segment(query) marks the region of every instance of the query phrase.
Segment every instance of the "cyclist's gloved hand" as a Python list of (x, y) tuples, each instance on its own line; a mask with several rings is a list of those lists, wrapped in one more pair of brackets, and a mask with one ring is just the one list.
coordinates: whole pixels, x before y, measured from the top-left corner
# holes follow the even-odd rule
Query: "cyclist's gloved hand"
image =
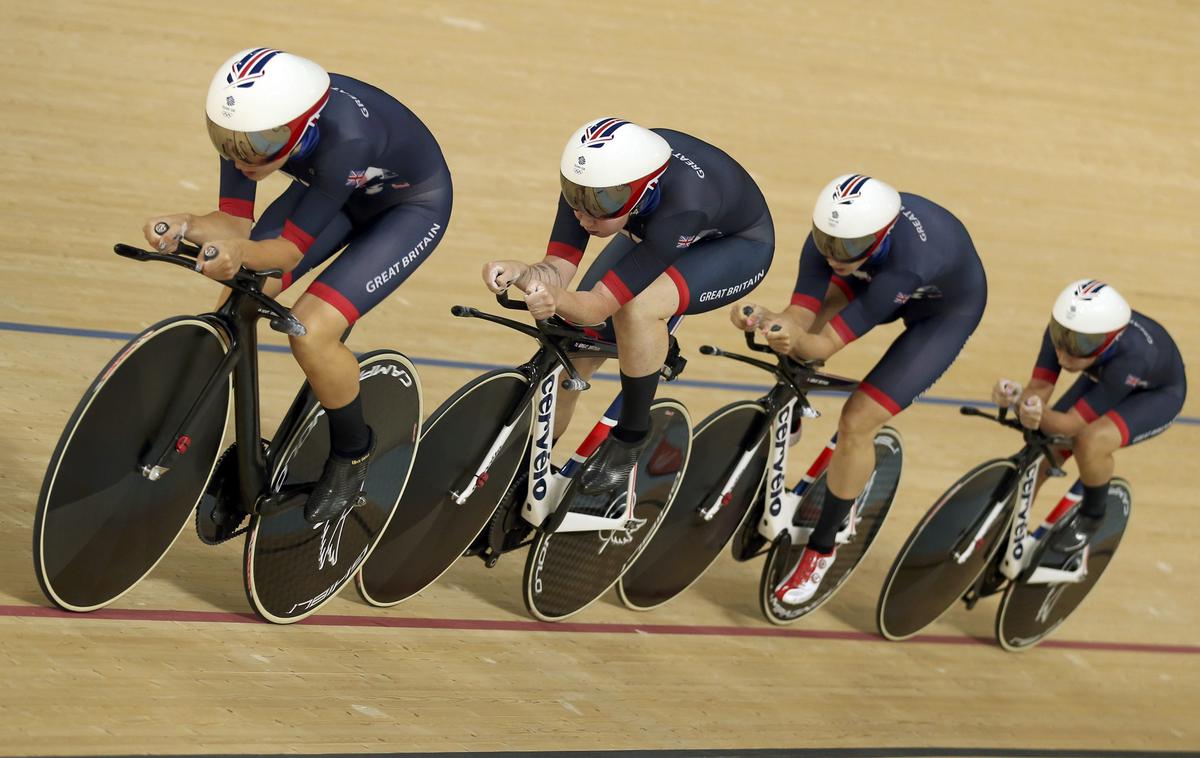
[(1029, 429), (1035, 429), (1039, 428), (1042, 418), (1044, 410), (1043, 403), (1041, 397), (1036, 395), (1028, 395), (1018, 409), (1018, 416), (1022, 425)]
[(1016, 403), (1020, 396), (1023, 388), (1020, 384), (1004, 378), (1000, 378), (995, 384), (992, 391), (992, 400), (998, 407), (1005, 408), (1011, 407)]
[(511, 260), (503, 260), (499, 261), (493, 261), (483, 264), (482, 277), (485, 284), (491, 292), (498, 294), (503, 292), (513, 285), (528, 269), (527, 264)]
[(150, 218), (146, 221), (143, 228), (144, 237), (154, 250), (163, 253), (174, 253), (177, 249), (180, 241), (186, 238), (189, 214), (174, 214)]
[(793, 340), (790, 322), (775, 315), (766, 315), (760, 319), (758, 326), (766, 338), (769, 346), (777, 353), (784, 355), (790, 354), (793, 344)]
[(554, 315), (556, 310), (556, 299), (551, 289), (538, 282), (534, 282), (526, 292), (525, 300), (529, 311), (533, 319), (544, 320)]
[(234, 278), (241, 266), (244, 255), (241, 240), (224, 240), (205, 244), (196, 265), (197, 271), (216, 281), (226, 281)]
[(752, 331), (767, 313), (762, 307), (752, 303), (747, 302), (734, 304), (731, 308), (730, 315), (731, 321), (735, 327), (743, 331)]

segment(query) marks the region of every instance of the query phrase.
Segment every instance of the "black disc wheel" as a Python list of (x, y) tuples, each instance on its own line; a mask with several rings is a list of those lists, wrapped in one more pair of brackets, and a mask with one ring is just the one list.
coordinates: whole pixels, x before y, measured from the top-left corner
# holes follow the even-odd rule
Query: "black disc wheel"
[[(144, 578), (162, 558), (187, 523), (218, 458), (230, 401), (230, 381), (219, 384), (178, 439), (168, 439), (177, 429), (226, 355), (226, 339), (216, 326), (203, 319), (184, 317), (159, 322), (136, 337), (115, 356), (87, 390), (66, 426), (49, 463), (37, 505), (33, 543), (35, 570), (41, 589), (55, 606), (72, 611), (93, 611), (114, 601)], [(172, 448), (183, 451), (156, 481), (143, 474), (143, 466), (154, 463), (161, 450)]]
[[(1016, 474), (1015, 464), (1006, 458), (984, 462), (957, 481), (925, 515), (906, 541), (886, 577), (877, 607), (877, 625), (882, 637), (893, 640), (902, 640), (912, 636), (937, 620), (959, 600), (976, 581), (988, 565), (1002, 541), (1009, 520), (1011, 483)], [(1004, 510), (978, 539), (968, 555), (967, 550), (1000, 497), (1005, 497)]]
[[(1085, 550), (1064, 558), (1043, 550), (1041, 555), (1042, 565), (1070, 571), (1075, 569), (1086, 560), (1086, 574), (1081, 582), (1054, 584), (1029, 584), (1024, 581), (1010, 582), (1002, 598), (996, 622), (996, 636), (1001, 646), (1008, 651), (1021, 651), (1034, 646), (1061, 625), (1091, 591), (1111, 561), (1121, 540), (1129, 519), (1132, 501), (1131, 489), (1127, 481), (1116, 477), (1110, 483), (1104, 519)], [(1055, 532), (1051, 531), (1042, 539), (1049, 540)]]
[[(655, 534), (620, 580), (618, 590), (622, 603), (633, 610), (649, 610), (665, 603), (691, 586), (709, 568), (744, 521), (760, 490), (766, 468), (768, 446), (764, 427), (770, 423), (761, 405), (750, 401), (742, 401), (720, 408), (698, 426), (694, 435), (689, 463), (670, 511), (662, 520)], [(709, 521), (700, 513), (719, 500), (722, 504)], [(749, 456), (728, 491), (726, 486), (744, 456)]]
[(414, 472), (396, 514), (371, 557), (358, 573), (357, 586), (360, 594), (369, 604), (386, 607), (402, 602), (431, 584), (458, 559), (491, 519), (519, 467), (528, 440), (531, 414), (522, 412), (482, 478), (466, 502), (458, 504), (451, 493), (470, 481), (528, 388), (528, 378), (516, 371), (498, 371), (483, 375), (464, 386), (442, 404), (426, 422)]
[[(310, 524), (303, 515), (306, 494), (290, 498), (285, 509), (252, 517), (245, 549), (245, 587), (253, 609), (265, 620), (275, 623), (293, 623), (308, 616), (333, 597), (367, 559), (392, 518), (409, 477), (417, 448), (421, 415), (421, 391), (415, 368), (404, 355), (388, 349), (365, 354), (360, 361), (360, 391), (365, 419), (375, 434), (375, 450), (364, 487), (365, 503), (319, 525)], [(330, 449), (328, 423), (321, 407), (312, 396), (305, 400), (307, 411), (298, 415), (296, 425), (275, 441), (279, 450), (271, 476), (272, 488), (309, 485), (319, 478)], [(312, 394), (307, 386), (300, 392)]]
[[(684, 406), (675, 400), (656, 400), (651, 409), (651, 428), (647, 445), (638, 463), (633, 516), (623, 528), (614, 530), (548, 533), (539, 530), (527, 557), (524, 576), (524, 596), (526, 607), (535, 618), (545, 621), (562, 620), (582, 610), (600, 597), (619, 580), (623, 573), (636, 559), (668, 512), (688, 464), (692, 434), (691, 421)], [(623, 492), (608, 506), (611, 513), (622, 513), (627, 505)], [(558, 507), (571, 509), (573, 488), (569, 487)]]
[[(898, 431), (884, 426), (874, 439), (876, 458), (875, 469), (864, 489), (856, 515), (855, 535), (849, 542), (836, 546), (836, 559), (826, 574), (816, 594), (805, 603), (789, 604), (776, 597), (776, 588), (788, 578), (798, 563), (805, 545), (792, 542), (789, 533), (785, 532), (773, 542), (762, 571), (759, 590), (760, 608), (767, 619), (777, 625), (790, 624), (815, 610), (832, 598), (850, 577), (868, 553), (883, 525), (895, 497), (903, 466), (903, 446)], [(809, 530), (816, 525), (826, 490), (826, 476), (822, 473), (806, 491), (793, 518), (793, 525)]]

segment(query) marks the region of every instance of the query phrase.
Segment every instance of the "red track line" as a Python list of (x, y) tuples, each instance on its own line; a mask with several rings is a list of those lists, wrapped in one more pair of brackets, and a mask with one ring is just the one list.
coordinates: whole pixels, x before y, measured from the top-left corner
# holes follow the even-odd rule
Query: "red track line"
[[(378, 628), (573, 633), (682, 635), (741, 637), (777, 637), (868, 642), (884, 642), (880, 636), (864, 632), (768, 627), (712, 626), (565, 622), (547, 623), (531, 620), (455, 619), (354, 616), (348, 615), (316, 615), (300, 623), (309, 626), (372, 627)], [(207, 611), (106, 609), (86, 614), (77, 614), (41, 606), (0, 606), (0, 617), (190, 622), (207, 623), (259, 623), (254, 614)], [(1200, 654), (1200, 646), (1066, 640), (1047, 640), (1040, 647), (1080, 650), (1176, 654)], [(991, 645), (991, 639), (952, 635), (918, 635), (907, 642), (913, 643), (947, 645)]]

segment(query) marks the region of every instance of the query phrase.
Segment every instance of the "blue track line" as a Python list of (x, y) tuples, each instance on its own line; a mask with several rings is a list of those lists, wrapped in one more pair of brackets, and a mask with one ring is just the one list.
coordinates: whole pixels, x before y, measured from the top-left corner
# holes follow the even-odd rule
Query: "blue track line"
[[(18, 332), (97, 339), (128, 340), (136, 335), (132, 333), (0, 321), (0, 331)], [(671, 382), (677, 386), (763, 394), (768, 388), (765, 384), (682, 379)], [(505, 367), (500, 365), (478, 362), (408, 356), (415, 365), (485, 372)], [(971, 399), (924, 396), (918, 402), (939, 405), (955, 406), (990, 407), (992, 403)], [(291, 349), (281, 345), (259, 344), (262, 351), (274, 353), (288, 353)], [(619, 374), (600, 372), (593, 378), (604, 381), (619, 381)], [(1200, 425), (1200, 418), (1180, 416), (1175, 423), (1189, 425)], [(810, 394), (817, 396), (840, 394), (830, 392), (816, 391)]]

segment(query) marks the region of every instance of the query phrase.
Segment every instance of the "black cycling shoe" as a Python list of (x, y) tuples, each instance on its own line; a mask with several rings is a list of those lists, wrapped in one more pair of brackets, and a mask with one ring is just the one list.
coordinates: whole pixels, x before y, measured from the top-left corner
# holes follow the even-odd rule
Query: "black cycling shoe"
[(578, 481), (583, 493), (592, 496), (623, 491), (627, 488), (630, 476), (649, 439), (649, 434), (636, 442), (624, 442), (609, 434), (594, 455), (589, 458), (578, 475)]
[(329, 521), (348, 509), (366, 503), (362, 493), (370, 461), (374, 451), (376, 439), (372, 430), (370, 444), (365, 452), (352, 459), (346, 459), (331, 453), (326, 461), (322, 474), (305, 504), (304, 513), (305, 519), (313, 525)]
[(1093, 518), (1081, 513), (1077, 513), (1057, 531), (1050, 544), (1050, 548), (1062, 554), (1068, 554), (1080, 551), (1087, 545), (1095, 534), (1103, 518)]

